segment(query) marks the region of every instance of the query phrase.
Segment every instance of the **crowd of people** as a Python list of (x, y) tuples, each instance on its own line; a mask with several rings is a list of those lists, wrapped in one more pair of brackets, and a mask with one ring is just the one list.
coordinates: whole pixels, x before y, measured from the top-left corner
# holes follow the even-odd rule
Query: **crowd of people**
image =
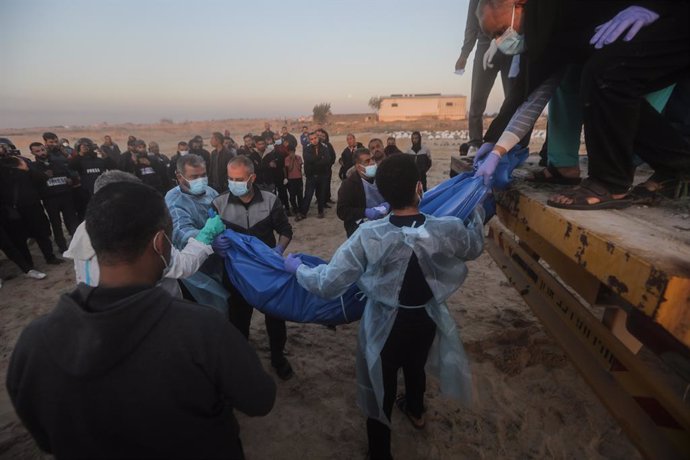
[[(231, 336), (221, 341), (248, 340), (254, 308), (232, 282), (223, 259), (229, 246), (221, 233), (227, 229), (254, 236), (282, 256), (293, 237), (292, 222), (308, 218), (314, 200), (317, 218), (323, 218), (331, 203), (332, 170), (338, 171), (337, 217), (343, 221), (346, 238), (367, 222), (384, 221), (392, 210), (402, 214), (416, 208), (426, 187), (426, 173), (431, 165), (431, 154), (416, 131), (409, 152), (399, 151), (394, 139), (371, 138), (366, 147), (352, 134), (346, 135), (347, 145), (338, 157), (326, 130), (304, 128), (299, 140), (285, 128), (274, 134), (267, 122), (261, 135), (246, 134), (240, 147), (227, 133), (213, 132), (210, 137), (211, 152), (205, 150), (202, 136), (179, 142), (171, 159), (162, 154), (158, 144), (129, 136), (125, 152), (107, 135), (100, 147), (89, 138), (80, 138), (72, 148), (67, 141), (48, 131), (29, 147), (33, 158), (26, 158), (8, 141), (1, 145), (2, 209), (3, 250), (29, 277), (40, 279), (47, 276), (34, 268), (26, 240), (34, 238), (49, 264), (65, 262), (53, 253), (54, 243), (62, 256), (73, 261), (78, 290), (62, 298), (56, 311), (80, 309), (90, 312), (104, 312), (125, 301), (127, 313), (107, 331), (92, 323), (86, 329), (105, 338), (122, 331), (119, 327), (133, 327), (139, 295), (163, 302), (172, 297), (171, 315), (186, 315), (187, 305), (174, 303), (185, 299), (217, 308), (233, 327)], [(225, 399), (248, 390), (231, 387), (258, 384), (262, 389), (259, 413), (272, 405), (276, 387), (266, 384), (267, 374), (255, 371), (259, 365), (254, 352), (241, 352), (227, 363), (210, 362), (204, 371), (221, 379), (213, 384)], [(25, 405), (14, 384), (18, 371), (13, 365), (7, 382), (18, 412), (45, 451), (74, 453), (67, 427), (47, 426), (32, 418), (46, 416)], [(100, 372), (122, 357), (111, 345), (94, 338), (92, 355), (74, 367), (57, 369), (51, 381), (66, 385), (75, 376)], [(283, 319), (266, 314), (265, 322), (270, 344), (271, 365), (279, 379), (289, 380), (295, 373), (284, 352), (288, 330)], [(418, 310), (404, 322), (409, 328), (430, 303), (433, 289), (427, 287), (424, 299), (409, 292), (425, 277), (415, 254), (408, 254), (412, 268), (403, 284), (402, 305)], [(430, 342), (415, 352), (416, 383), (409, 388), (409, 409), (404, 409), (411, 420), (421, 421), (424, 387), (418, 380), (424, 376), (422, 357), (429, 352)], [(390, 447), (390, 430), (380, 414), (369, 417), (371, 451), (386, 452)], [(388, 192), (379, 191), (382, 165), (401, 161), (388, 176)], [(234, 442), (213, 445), (234, 458), (242, 452), (238, 437)], [(417, 219), (396, 221), (393, 228), (417, 228), (425, 219), (417, 212), (410, 213)], [(32, 428), (39, 426), (46, 431), (59, 430), (65, 437), (55, 444)], [(160, 333), (141, 330), (138, 339), (162, 346)], [(240, 359), (249, 376), (241, 382), (225, 373), (239, 372), (233, 361)], [(202, 354), (211, 352), (200, 336), (188, 343)], [(205, 296), (208, 290), (224, 293), (224, 303), (219, 306)], [(226, 327), (201, 326), (209, 334), (228, 334)], [(388, 372), (385, 401), (396, 399)], [(252, 415), (252, 404), (238, 403), (232, 407)], [(424, 337), (433, 339), (435, 326), (427, 321)], [(139, 360), (151, 359), (144, 351), (130, 363), (135, 369)], [(171, 423), (184, 412), (182, 407), (171, 411)], [(392, 403), (382, 401), (382, 410), (390, 417)], [(51, 314), (44, 321), (57, 337)], [(394, 359), (407, 367), (402, 353), (397, 350)], [(226, 412), (214, 415), (233, 425)], [(161, 328), (174, 328), (174, 321), (169, 318)], [(61, 360), (76, 351), (74, 342)], [(108, 446), (117, 453), (128, 446)], [(22, 356), (21, 339), (14, 356)], [(98, 353), (110, 356), (99, 364)], [(87, 452), (97, 448), (95, 444), (83, 447)], [(457, 255), (459, 267), (466, 256)], [(102, 381), (103, 388), (109, 388), (113, 383)], [(403, 339), (396, 347), (409, 347)], [(407, 177), (404, 188), (395, 187)], [(156, 288), (144, 294), (144, 286)], [(174, 359), (160, 365), (174, 365)]]

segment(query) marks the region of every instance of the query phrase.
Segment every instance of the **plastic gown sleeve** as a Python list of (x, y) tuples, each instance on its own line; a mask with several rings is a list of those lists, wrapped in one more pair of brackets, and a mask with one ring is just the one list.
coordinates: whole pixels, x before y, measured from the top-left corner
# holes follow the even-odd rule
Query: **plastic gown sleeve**
[(296, 274), (299, 284), (310, 292), (327, 299), (337, 298), (345, 293), (352, 284), (359, 280), (366, 267), (366, 252), (361, 240), (361, 232), (359, 228), (350, 238), (338, 248), (329, 263), (310, 268), (303, 264), (299, 266)]
[(480, 256), (483, 250), (484, 244), (484, 220), (485, 212), (482, 206), (478, 206), (467, 220), (466, 225), (467, 231), (457, 235), (457, 246), (455, 256), (462, 260), (473, 260)]
[(501, 147), (508, 151), (515, 147), (526, 134), (530, 131), (550, 100), (563, 77), (563, 72), (559, 72), (546, 80), (530, 94), (525, 102), (519, 107), (510, 120), (507, 127), (496, 143), (496, 145)]
[(166, 278), (179, 279), (188, 277), (196, 273), (205, 260), (214, 252), (210, 245), (206, 245), (190, 237), (187, 243), (183, 250), (179, 251), (174, 248), (171, 251), (171, 265), (169, 271), (165, 274)]
[(188, 240), (196, 236), (200, 230), (188, 210), (182, 206), (178, 206), (174, 203), (167, 203), (173, 223), (173, 244), (177, 247), (183, 247)]

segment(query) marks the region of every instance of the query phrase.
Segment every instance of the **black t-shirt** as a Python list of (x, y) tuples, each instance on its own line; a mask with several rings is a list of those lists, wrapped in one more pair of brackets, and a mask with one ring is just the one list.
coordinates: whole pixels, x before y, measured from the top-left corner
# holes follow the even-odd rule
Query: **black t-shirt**
[[(398, 300), (400, 305), (409, 306), (419, 306), (427, 303), (433, 298), (433, 294), (428, 284), (425, 279), (417, 258), (416, 254), (413, 252), (408, 263), (407, 269), (405, 273)], [(425, 222), (425, 216), (422, 214), (407, 216), (402, 216), (390, 215), (390, 223), (398, 227), (418, 227)]]

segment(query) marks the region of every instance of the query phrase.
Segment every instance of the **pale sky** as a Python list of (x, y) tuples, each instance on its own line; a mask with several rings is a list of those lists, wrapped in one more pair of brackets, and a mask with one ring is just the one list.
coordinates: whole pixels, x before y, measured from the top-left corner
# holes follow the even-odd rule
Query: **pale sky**
[[(370, 113), (367, 103), (371, 96), (398, 93), (470, 94), (471, 55), (465, 76), (452, 74), (463, 38), (469, 0), (452, 1), (370, 0), (277, 1), (179, 0), (0, 0), (0, 128), (127, 122), (155, 122), (164, 117), (175, 121), (236, 118), (287, 117), (311, 114), (312, 107), (319, 102), (330, 102), (334, 113)], [(503, 97), (498, 78), (486, 111), (497, 111)]]

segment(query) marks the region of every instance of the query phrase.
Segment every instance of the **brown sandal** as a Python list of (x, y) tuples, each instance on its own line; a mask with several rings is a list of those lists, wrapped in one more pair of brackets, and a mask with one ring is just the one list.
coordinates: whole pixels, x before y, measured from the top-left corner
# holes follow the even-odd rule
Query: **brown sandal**
[[(613, 198), (611, 193), (600, 183), (590, 178), (582, 180), (580, 185), (570, 190), (559, 194), (572, 200), (571, 204), (561, 203), (549, 199), (546, 203), (550, 206), (563, 209), (576, 210), (594, 210), (617, 209), (625, 209), (631, 205), (632, 201), (628, 196), (618, 199)], [(601, 201), (592, 204), (587, 201), (587, 198), (596, 198)]]
[[(556, 166), (548, 165), (545, 169), (535, 172), (532, 177), (526, 179), (527, 182), (566, 185), (578, 185), (581, 181), (581, 177), (567, 177), (562, 174)], [(550, 176), (545, 175), (548, 170)]]

